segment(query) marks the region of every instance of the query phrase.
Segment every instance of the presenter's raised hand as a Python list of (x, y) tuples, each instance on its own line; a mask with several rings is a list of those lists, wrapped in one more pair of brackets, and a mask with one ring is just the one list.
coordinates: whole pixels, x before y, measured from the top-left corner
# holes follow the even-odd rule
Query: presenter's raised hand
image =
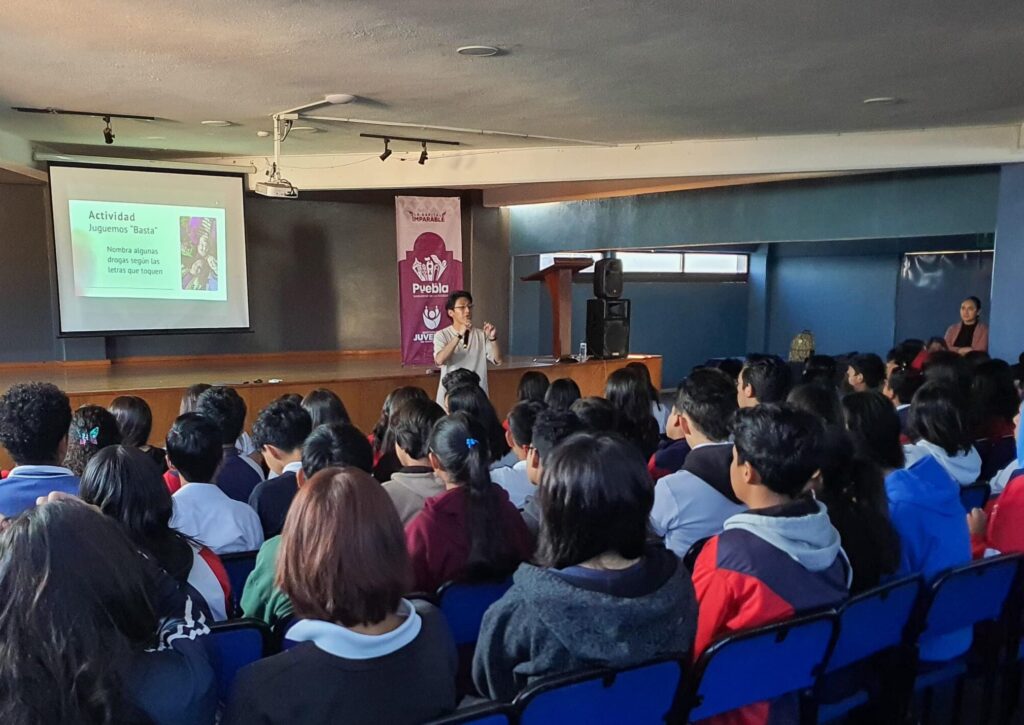
[(493, 340), (496, 336), (496, 329), (494, 325), (489, 322), (485, 322), (483, 326), (483, 330), (486, 336), (489, 340)]

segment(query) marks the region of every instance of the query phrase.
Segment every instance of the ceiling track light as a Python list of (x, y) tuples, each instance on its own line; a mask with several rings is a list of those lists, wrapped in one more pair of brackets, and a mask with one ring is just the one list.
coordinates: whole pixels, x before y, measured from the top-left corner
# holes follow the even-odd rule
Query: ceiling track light
[(423, 140), (422, 145), (422, 150), (418, 160), (418, 164), (423, 165), (425, 164), (428, 158), (427, 146), (427, 142)]
[(111, 118), (108, 114), (102, 117), (106, 125), (103, 131), (104, 142), (108, 145), (110, 145), (114, 143), (115, 136), (111, 128)]
[(384, 138), (384, 150), (379, 157), (381, 161), (385, 161), (393, 152), (390, 150), (389, 146), (390, 138)]

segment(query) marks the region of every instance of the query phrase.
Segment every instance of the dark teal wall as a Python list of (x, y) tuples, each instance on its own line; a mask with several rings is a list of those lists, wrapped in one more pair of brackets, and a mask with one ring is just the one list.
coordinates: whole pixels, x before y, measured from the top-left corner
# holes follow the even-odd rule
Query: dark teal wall
[(1001, 174), (998, 215), (995, 239), (995, 252), (991, 298), (990, 336), (991, 354), (1015, 362), (1024, 350), (1024, 164), (1003, 166)]

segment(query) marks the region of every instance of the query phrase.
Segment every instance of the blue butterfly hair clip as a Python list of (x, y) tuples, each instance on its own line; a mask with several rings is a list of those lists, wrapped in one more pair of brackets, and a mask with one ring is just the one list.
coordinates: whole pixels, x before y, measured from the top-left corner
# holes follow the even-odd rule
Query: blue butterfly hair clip
[(88, 431), (82, 431), (79, 436), (79, 444), (84, 446), (90, 444), (95, 445), (98, 443), (99, 427), (97, 426)]
[(479, 441), (474, 438), (467, 438), (466, 443), (467, 449), (471, 449), (478, 445)]

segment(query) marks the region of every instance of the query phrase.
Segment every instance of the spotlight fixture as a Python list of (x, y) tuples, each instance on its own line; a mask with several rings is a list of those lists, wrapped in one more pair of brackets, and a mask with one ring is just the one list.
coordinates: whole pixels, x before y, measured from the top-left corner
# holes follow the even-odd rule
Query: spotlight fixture
[(428, 158), (427, 146), (427, 142), (423, 140), (422, 145), (422, 151), (419, 157), (418, 164), (424, 165)]
[(105, 121), (105, 127), (103, 131), (103, 136), (106, 144), (110, 145), (114, 143), (115, 136), (111, 128), (111, 120), (110, 116), (103, 116), (103, 120)]
[(384, 150), (379, 157), (381, 161), (385, 161), (393, 152), (390, 150), (389, 145), (390, 139), (386, 138), (384, 140)]

